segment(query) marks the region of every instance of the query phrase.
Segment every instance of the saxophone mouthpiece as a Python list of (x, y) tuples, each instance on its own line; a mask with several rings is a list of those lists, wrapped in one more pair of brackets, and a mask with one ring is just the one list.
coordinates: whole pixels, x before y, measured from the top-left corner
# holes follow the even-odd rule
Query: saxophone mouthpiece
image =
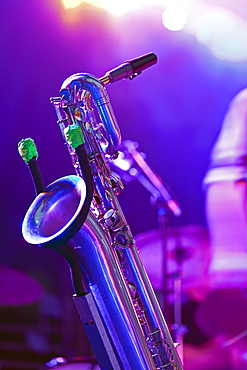
[(108, 83), (112, 83), (120, 80), (126, 78), (132, 79), (138, 75), (145, 69), (157, 63), (158, 58), (157, 57), (154, 53), (149, 53), (129, 61), (126, 61), (122, 64), (106, 73), (106, 74), (102, 79), (103, 81), (107, 81)]

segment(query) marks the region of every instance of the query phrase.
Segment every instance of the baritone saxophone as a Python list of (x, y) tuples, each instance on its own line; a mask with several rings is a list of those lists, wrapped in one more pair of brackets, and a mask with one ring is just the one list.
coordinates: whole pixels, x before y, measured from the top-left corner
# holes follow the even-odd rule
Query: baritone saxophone
[(65, 176), (44, 187), (37, 163), (37, 152), (27, 155), (28, 149), (26, 139), (19, 142), (19, 152), (30, 167), (38, 195), (29, 208), (24, 218), (22, 230), (25, 240), (32, 244), (36, 244), (44, 248), (52, 248), (62, 255), (69, 263), (74, 291), (73, 299), (99, 365), (102, 370), (153, 370), (157, 369), (182, 370), (182, 365), (163, 315), (138, 253), (131, 231), (120, 206), (117, 196), (123, 187), (120, 179), (111, 170), (109, 161), (116, 158), (121, 142), (121, 134), (105, 86), (124, 78), (134, 78), (146, 68), (157, 62), (157, 55), (150, 53), (133, 60), (125, 62), (99, 79), (87, 73), (80, 73), (72, 75), (63, 82), (59, 96), (51, 99), (58, 118), (58, 124), (72, 160), (76, 175)]

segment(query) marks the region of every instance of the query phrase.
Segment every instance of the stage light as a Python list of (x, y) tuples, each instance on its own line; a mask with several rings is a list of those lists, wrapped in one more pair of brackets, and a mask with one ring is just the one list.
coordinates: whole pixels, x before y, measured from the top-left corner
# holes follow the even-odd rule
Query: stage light
[(65, 8), (66, 9), (70, 8), (74, 8), (80, 5), (83, 2), (80, 0), (63, 0), (63, 5)]
[(66, 9), (76, 8), (77, 7), (84, 3), (87, 3), (100, 8), (104, 7), (102, 5), (103, 1), (99, 0), (61, 0), (64, 7)]
[(82, 4), (83, 1), (81, 0), (62, 0), (62, 3), (65, 9), (75, 8)]
[(63, 5), (66, 9), (71, 8), (75, 8), (79, 6), (84, 3), (90, 4), (96, 7), (103, 9), (116, 16), (120, 16), (132, 10), (149, 6), (154, 6), (158, 5), (162, 3), (162, 0), (122, 0), (123, 1), (117, 0), (62, 0)]
[(140, 1), (127, 0), (123, 1), (109, 0), (105, 0), (103, 1), (104, 5), (104, 8), (110, 13), (115, 16), (120, 16), (124, 14), (129, 11), (133, 10), (139, 7), (141, 3)]
[(172, 31), (175, 31), (182, 30), (187, 21), (187, 14), (184, 8), (181, 7), (176, 5), (168, 5), (162, 14), (163, 25), (168, 29)]

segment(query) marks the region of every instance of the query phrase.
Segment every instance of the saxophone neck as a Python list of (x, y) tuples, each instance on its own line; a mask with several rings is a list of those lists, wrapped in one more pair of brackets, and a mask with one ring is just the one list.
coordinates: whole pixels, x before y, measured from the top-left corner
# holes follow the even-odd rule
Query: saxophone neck
[(84, 95), (85, 91), (89, 92), (93, 100), (93, 102), (96, 108), (104, 127), (104, 133), (106, 137), (108, 144), (105, 150), (105, 154), (113, 155), (117, 152), (120, 146), (121, 142), (121, 135), (120, 130), (111, 105), (109, 97), (105, 88), (103, 84), (100, 80), (93, 76), (89, 74), (83, 73), (79, 73), (71, 76), (66, 79), (62, 85), (60, 92), (60, 96), (62, 100), (66, 100), (73, 105), (78, 99), (81, 100)]

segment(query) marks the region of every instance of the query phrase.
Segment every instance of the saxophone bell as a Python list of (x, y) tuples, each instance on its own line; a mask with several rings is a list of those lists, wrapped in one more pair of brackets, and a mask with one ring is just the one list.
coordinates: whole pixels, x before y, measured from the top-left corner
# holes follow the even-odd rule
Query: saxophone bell
[(87, 217), (88, 211), (85, 206), (85, 200), (87, 196), (86, 187), (84, 180), (78, 176), (72, 175), (58, 179), (45, 188), (43, 192), (38, 195), (30, 206), (24, 218), (22, 226), (22, 231), (24, 239), (31, 244), (36, 244), (45, 247), (54, 247), (66, 243), (81, 227)]

